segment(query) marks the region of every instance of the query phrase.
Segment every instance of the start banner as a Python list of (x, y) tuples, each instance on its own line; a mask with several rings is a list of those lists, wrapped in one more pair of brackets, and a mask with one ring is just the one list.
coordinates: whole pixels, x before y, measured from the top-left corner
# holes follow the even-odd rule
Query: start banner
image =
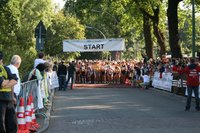
[(117, 38), (113, 39), (114, 38), (110, 39), (94, 39), (78, 40), (64, 40), (63, 43), (63, 52), (90, 52), (107, 51), (123, 51), (125, 48), (125, 42), (123, 38)]

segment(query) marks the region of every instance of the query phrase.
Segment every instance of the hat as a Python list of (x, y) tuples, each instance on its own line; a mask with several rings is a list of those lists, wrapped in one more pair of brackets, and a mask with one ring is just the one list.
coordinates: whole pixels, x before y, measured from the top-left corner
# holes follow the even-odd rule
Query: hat
[(3, 53), (4, 52), (0, 51), (0, 60), (3, 59)]

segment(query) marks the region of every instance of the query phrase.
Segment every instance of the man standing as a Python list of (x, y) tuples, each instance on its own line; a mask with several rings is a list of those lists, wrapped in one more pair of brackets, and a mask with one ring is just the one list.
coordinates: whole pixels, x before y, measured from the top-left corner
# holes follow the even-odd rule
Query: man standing
[(52, 70), (56, 72), (57, 72), (58, 68), (57, 63), (57, 61), (55, 61), (53, 67), (53, 69)]
[(64, 60), (63, 62), (62, 60), (60, 65), (59, 63), (58, 70), (57, 74), (59, 78), (59, 90), (62, 90), (63, 87), (64, 89), (65, 85), (67, 70), (67, 68), (64, 64)]
[(194, 91), (195, 99), (196, 106), (196, 110), (198, 111), (200, 110), (199, 103), (199, 78), (200, 66), (196, 63), (194, 59), (192, 59), (191, 58), (190, 63), (184, 70), (184, 71), (187, 75), (187, 89), (188, 95), (186, 104), (185, 111), (189, 111), (190, 109), (191, 104), (192, 90)]
[(17, 79), (16, 75), (12, 74), (11, 73), (8, 67), (4, 66), (3, 65), (3, 54), (0, 50), (0, 133), (17, 133), (17, 119), (14, 104), (15, 101), (16, 103), (16, 98), (15, 100), (14, 95), (12, 87), (17, 84)]
[(71, 88), (70, 86), (71, 90), (73, 88), (74, 78), (74, 74), (76, 70), (74, 64), (74, 62), (70, 62), (72, 63), (69, 63), (68, 72), (68, 78), (65, 85), (65, 89), (66, 91), (70, 78), (71, 80)]
[(17, 78), (18, 78), (18, 82), (17, 83), (14, 87), (14, 91), (15, 97), (18, 101), (18, 96), (20, 92), (20, 88), (21, 84), (20, 86), (21, 83), (19, 75), (19, 71), (18, 70), (21, 64), (21, 59), (19, 55), (13, 55), (13, 56), (11, 60), (10, 65), (8, 65), (8, 67), (10, 70), (12, 74), (16, 74)]

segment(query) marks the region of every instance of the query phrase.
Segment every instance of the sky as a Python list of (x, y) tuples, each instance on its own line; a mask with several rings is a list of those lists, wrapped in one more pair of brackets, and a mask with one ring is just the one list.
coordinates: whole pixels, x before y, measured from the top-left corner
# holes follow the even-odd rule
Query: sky
[(63, 8), (65, 3), (64, 0), (51, 0), (55, 3), (58, 4), (60, 8)]

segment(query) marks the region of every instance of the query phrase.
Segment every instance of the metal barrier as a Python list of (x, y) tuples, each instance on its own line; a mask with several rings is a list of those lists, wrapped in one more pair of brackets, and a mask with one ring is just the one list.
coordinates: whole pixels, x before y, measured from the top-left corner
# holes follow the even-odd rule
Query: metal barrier
[(21, 84), (20, 94), (19, 95), (17, 99), (17, 110), (19, 107), (20, 102), (19, 98), (23, 97), (24, 99), (24, 108), (26, 108), (27, 104), (27, 100), (31, 94), (33, 98), (33, 101), (35, 113), (36, 116), (42, 116), (43, 118), (47, 118), (46, 111), (47, 113), (47, 104), (44, 102), (47, 102), (52, 94), (53, 90), (58, 87), (58, 82), (57, 73), (55, 72), (49, 72), (44, 75), (44, 79), (42, 80), (33, 80), (22, 83)]
[[(37, 98), (41, 98), (43, 97), (38, 97), (38, 92), (39, 90), (37, 89), (40, 89), (39, 85), (40, 85), (38, 80), (30, 80), (32, 81), (28, 81), (24, 83), (21, 83), (21, 90), (19, 96), (19, 98), (22, 97), (24, 98), (24, 106), (26, 109), (27, 101), (28, 98), (31, 94), (33, 98), (34, 109), (35, 111), (35, 115), (39, 115), (45, 117), (43, 118), (47, 118), (46, 114), (45, 113), (45, 112), (40, 111), (40, 108), (38, 106), (38, 100), (42, 100)], [(19, 106), (19, 100), (17, 100), (17, 109)], [(45, 107), (44, 108), (45, 110)]]
[[(26, 106), (27, 99), (31, 94), (33, 97), (34, 101), (34, 105), (35, 107), (33, 108), (37, 108), (37, 93), (38, 89), (37, 91), (38, 85), (38, 80), (30, 80), (32, 81), (28, 81), (24, 83), (21, 83), (21, 90), (19, 96), (19, 97), (23, 97), (25, 102), (25, 108)], [(18, 104), (16, 105), (19, 105), (19, 101), (18, 99)]]

